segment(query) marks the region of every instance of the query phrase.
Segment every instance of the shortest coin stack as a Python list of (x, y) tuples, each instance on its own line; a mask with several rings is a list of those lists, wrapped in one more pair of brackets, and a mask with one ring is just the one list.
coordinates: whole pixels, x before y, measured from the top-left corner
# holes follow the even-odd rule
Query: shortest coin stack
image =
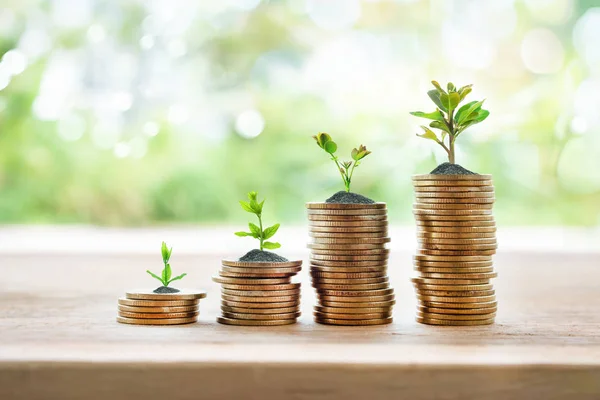
[(213, 281), (222, 285), (221, 316), (217, 318), (217, 322), (228, 325), (249, 326), (273, 326), (294, 324), (300, 315), (300, 283), (292, 283), (291, 278), (301, 270), (302, 261), (276, 262), (247, 262), (223, 260), (221, 269), (218, 276), (213, 276)]
[(141, 325), (174, 325), (187, 324), (197, 322), (199, 313), (199, 300), (206, 297), (206, 292), (197, 290), (181, 290), (175, 293), (156, 293), (152, 291), (142, 290), (135, 290), (126, 292), (126, 297), (118, 299), (118, 311), (117, 322), (126, 324)]

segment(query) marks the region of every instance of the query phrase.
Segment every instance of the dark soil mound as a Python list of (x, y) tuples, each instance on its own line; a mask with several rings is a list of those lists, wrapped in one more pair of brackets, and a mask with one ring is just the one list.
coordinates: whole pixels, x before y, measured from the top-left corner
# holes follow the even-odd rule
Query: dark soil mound
[(246, 262), (288, 262), (288, 259), (272, 252), (267, 251), (263, 251), (256, 249), (250, 251), (243, 256), (239, 258), (239, 261)]
[(448, 162), (444, 162), (434, 169), (430, 174), (437, 175), (479, 175), (476, 173), (471, 171), (464, 168), (458, 164), (452, 164)]
[(372, 204), (376, 202), (371, 199), (366, 197), (359, 194), (353, 193), (351, 192), (339, 191), (332, 196), (326, 200), (326, 203), (351, 204)]
[(176, 293), (180, 292), (180, 290), (172, 287), (168, 287), (162, 286), (157, 288), (153, 291), (154, 293), (165, 294), (172, 293)]

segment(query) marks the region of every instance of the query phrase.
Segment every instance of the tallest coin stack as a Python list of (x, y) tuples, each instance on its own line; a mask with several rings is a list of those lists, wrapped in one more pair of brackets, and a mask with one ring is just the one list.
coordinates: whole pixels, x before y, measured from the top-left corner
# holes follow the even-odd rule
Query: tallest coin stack
[(308, 246), (311, 250), (310, 259), (311, 263), (310, 270), (313, 287), (317, 290), (318, 304), (315, 308), (314, 314), (316, 323), (335, 325), (377, 325), (392, 323), (392, 308), (395, 302), (393, 289), (389, 285), (387, 270), (389, 252), (385, 244), (390, 241), (388, 234), (387, 208), (385, 203), (361, 204), (307, 203), (311, 242)]
[(494, 199), (494, 189), (491, 175), (473, 175), (413, 175), (413, 184), (415, 192), (415, 201), (413, 209), (417, 226), (418, 251), (414, 258), (415, 269), (418, 276), (413, 279), (418, 299), (417, 322), (434, 325), (485, 325), (494, 323), (497, 306), (494, 289), (489, 280), (497, 276), (493, 269), (492, 256), (497, 251), (496, 228), (492, 210)]

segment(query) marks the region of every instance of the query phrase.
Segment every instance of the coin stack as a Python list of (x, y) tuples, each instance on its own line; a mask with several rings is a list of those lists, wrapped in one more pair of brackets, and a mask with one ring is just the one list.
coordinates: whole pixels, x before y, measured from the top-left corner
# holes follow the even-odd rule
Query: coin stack
[(134, 290), (126, 293), (126, 297), (118, 299), (118, 311), (117, 322), (126, 324), (143, 325), (172, 325), (187, 324), (197, 322), (199, 313), (199, 300), (206, 297), (206, 292), (194, 290), (181, 290), (175, 293), (154, 293), (153, 291), (141, 290)]
[(494, 189), (491, 175), (415, 175), (413, 179), (416, 200), (413, 209), (417, 226), (418, 251), (414, 258), (414, 263), (418, 276), (412, 279), (416, 289), (419, 304), (416, 318), (418, 322), (433, 325), (486, 325), (494, 323), (497, 307), (495, 292), (489, 280), (498, 276), (493, 268), (492, 257), (497, 247), (495, 222), (492, 213), (494, 198)]
[(308, 246), (311, 250), (310, 259), (310, 271), (313, 287), (317, 290), (318, 303), (313, 314), (317, 323), (333, 325), (376, 325), (392, 323), (392, 309), (395, 302), (395, 296), (387, 275), (387, 263), (390, 251), (385, 246), (390, 240), (388, 233), (387, 207), (385, 203), (362, 204), (312, 203), (307, 203), (311, 242)]
[(223, 260), (221, 269), (218, 276), (213, 276), (213, 281), (222, 284), (221, 317), (216, 318), (219, 323), (229, 325), (254, 326), (273, 326), (295, 324), (300, 314), (300, 283), (292, 283), (290, 279), (301, 270), (302, 261), (278, 262), (247, 262)]

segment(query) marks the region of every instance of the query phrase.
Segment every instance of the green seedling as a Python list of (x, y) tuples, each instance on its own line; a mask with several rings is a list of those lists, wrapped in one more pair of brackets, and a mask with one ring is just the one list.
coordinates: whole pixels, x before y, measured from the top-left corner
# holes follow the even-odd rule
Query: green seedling
[(346, 192), (350, 192), (350, 187), (354, 169), (359, 165), (361, 160), (368, 155), (372, 153), (363, 145), (361, 145), (357, 148), (354, 148), (351, 153), (352, 161), (346, 161), (340, 162), (338, 157), (335, 154), (338, 148), (337, 144), (332, 140), (331, 136), (326, 133), (319, 133), (313, 137), (318, 145), (318, 146), (327, 152), (335, 163), (341, 175), (345, 186)]
[(242, 237), (250, 236), (259, 240), (260, 242), (260, 250), (269, 249), (276, 249), (281, 247), (280, 243), (267, 241), (267, 240), (274, 236), (280, 227), (279, 223), (265, 229), (263, 229), (262, 214), (263, 207), (265, 200), (259, 203), (257, 200), (257, 192), (249, 192), (248, 197), (249, 201), (240, 201), (239, 203), (244, 210), (257, 216), (259, 224), (258, 226), (250, 221), (249, 228), (250, 232), (241, 231), (239, 232), (235, 232), (235, 235)]
[(165, 242), (162, 242), (161, 251), (164, 267), (160, 277), (148, 270), (147, 271), (152, 277), (160, 281), (165, 288), (172, 282), (176, 280), (180, 280), (188, 274), (184, 273), (178, 276), (171, 278), (172, 272), (169, 262), (171, 256), (172, 250), (168, 248)]
[[(447, 83), (447, 91), (442, 88), (437, 81), (432, 81), (435, 89), (428, 91), (428, 95), (437, 107), (435, 111), (430, 113), (419, 112), (411, 112), (410, 114), (415, 116), (433, 120), (429, 125), (429, 127), (421, 126), (424, 132), (416, 136), (432, 140), (438, 143), (447, 152), (449, 162), (455, 164), (455, 142), (459, 135), (467, 128), (485, 120), (489, 115), (489, 111), (482, 109), (482, 106), (485, 100), (477, 101), (473, 101), (465, 104), (457, 110), (458, 106), (472, 90), (472, 85), (467, 85), (458, 89), (451, 83)], [(441, 132), (439, 137), (431, 128), (437, 129)]]

